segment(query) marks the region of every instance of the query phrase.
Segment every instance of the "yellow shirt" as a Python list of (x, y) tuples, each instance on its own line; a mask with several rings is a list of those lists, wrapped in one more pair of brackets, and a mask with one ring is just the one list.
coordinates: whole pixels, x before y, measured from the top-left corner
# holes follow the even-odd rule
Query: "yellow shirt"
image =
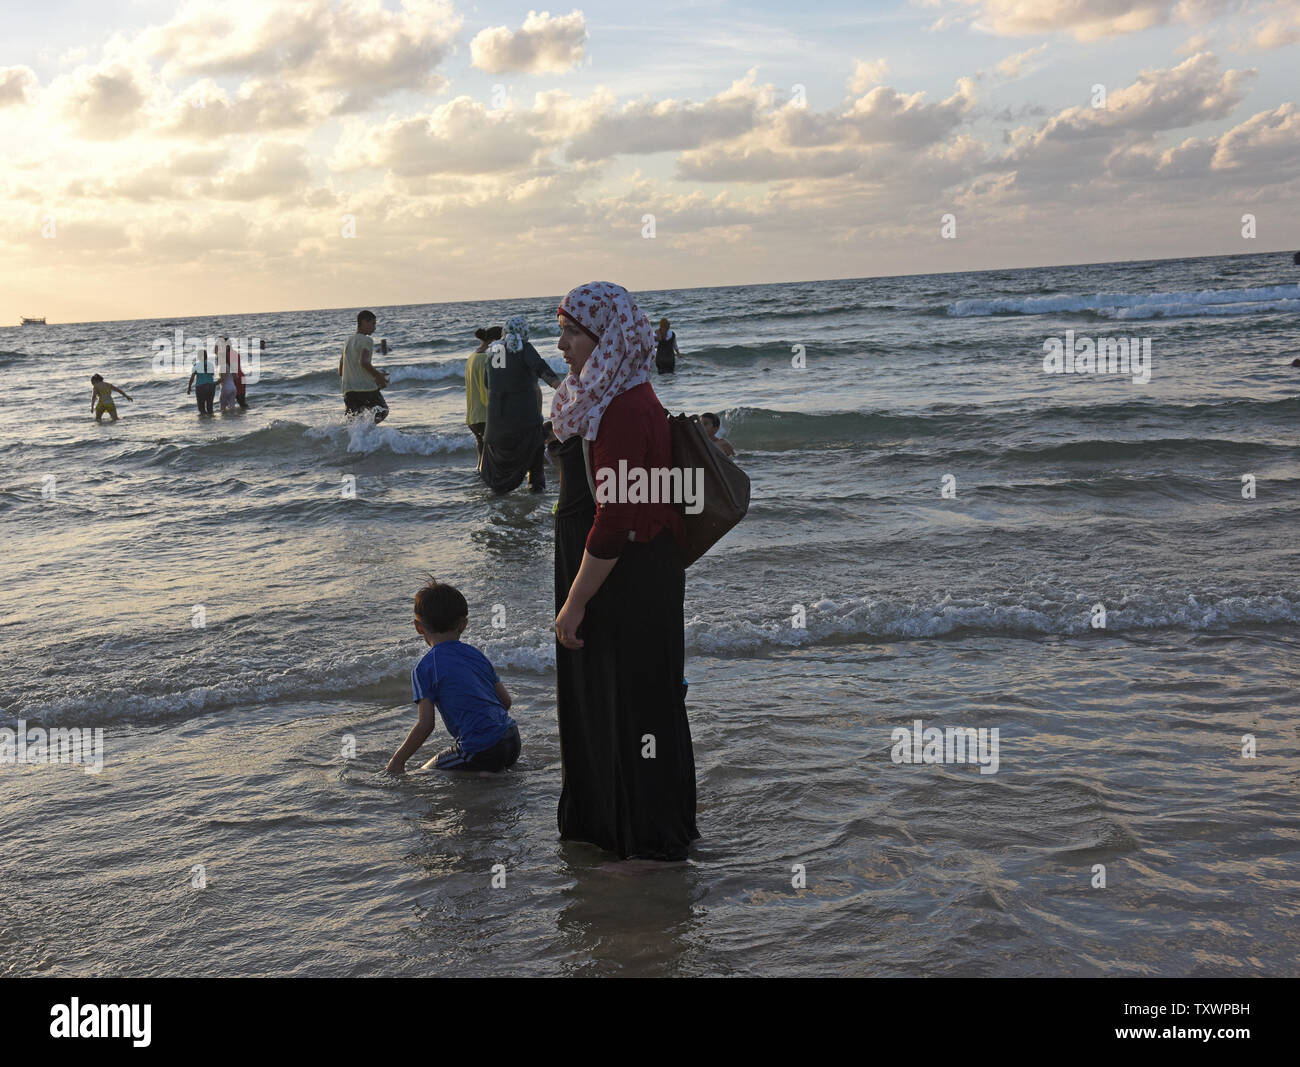
[(472, 425), (486, 422), (487, 416), (489, 390), (488, 385), (487, 368), (488, 352), (475, 352), (469, 356), (466, 363), (466, 396), (467, 408), (466, 425)]
[(342, 392), (365, 391), (373, 391), (380, 388), (379, 384), (373, 376), (361, 366), (362, 352), (369, 351), (373, 360), (374, 343), (371, 336), (357, 332), (348, 339), (345, 346), (343, 358)]

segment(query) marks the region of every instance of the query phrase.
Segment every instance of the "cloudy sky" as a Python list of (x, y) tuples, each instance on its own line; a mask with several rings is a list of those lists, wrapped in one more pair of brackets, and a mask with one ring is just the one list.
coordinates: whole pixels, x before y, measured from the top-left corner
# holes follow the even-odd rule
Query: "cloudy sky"
[[(513, 4), (417, 0), (204, 0), (183, 3), (49, 0), (6, 10), (0, 57), (0, 128), (6, 164), (0, 172), (0, 324), (29, 313), (69, 321), (412, 303), (553, 294), (598, 276), (641, 290), (1300, 248), (1300, 4), (1293, 0), (821, 0), (817, 3), (596, 3), (544, 12)], [(1242, 238), (1244, 213), (1255, 215), (1257, 238)], [(949, 213), (957, 236), (941, 236)]]

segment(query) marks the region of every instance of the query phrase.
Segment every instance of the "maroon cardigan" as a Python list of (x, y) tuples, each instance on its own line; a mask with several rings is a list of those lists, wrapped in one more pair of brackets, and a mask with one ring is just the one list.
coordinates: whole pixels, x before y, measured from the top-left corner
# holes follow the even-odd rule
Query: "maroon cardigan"
[[(596, 486), (600, 486), (599, 470), (609, 468), (617, 475), (620, 460), (626, 461), (629, 472), (634, 468), (667, 468), (672, 466), (671, 440), (667, 416), (650, 383), (645, 382), (615, 397), (604, 411), (595, 440), (590, 445), (591, 473)], [(685, 544), (685, 530), (681, 513), (673, 503), (598, 503), (595, 518), (585, 544), (587, 552), (598, 559), (618, 558), (629, 540), (629, 531), (637, 542), (647, 543), (667, 527), (680, 547)]]

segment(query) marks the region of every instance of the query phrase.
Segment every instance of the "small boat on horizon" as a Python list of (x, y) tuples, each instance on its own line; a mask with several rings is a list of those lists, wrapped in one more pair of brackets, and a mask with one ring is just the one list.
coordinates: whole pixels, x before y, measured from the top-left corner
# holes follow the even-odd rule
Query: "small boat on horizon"
[(45, 317), (21, 317), (20, 326), (39, 325), (47, 325)]

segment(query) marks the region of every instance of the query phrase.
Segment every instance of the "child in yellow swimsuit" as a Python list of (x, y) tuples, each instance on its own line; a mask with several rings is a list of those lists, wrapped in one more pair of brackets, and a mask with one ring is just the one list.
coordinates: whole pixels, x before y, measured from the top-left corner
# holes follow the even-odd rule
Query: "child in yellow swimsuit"
[(125, 397), (128, 401), (132, 401), (131, 397), (119, 388), (105, 381), (100, 374), (96, 374), (91, 377), (92, 387), (92, 409), (95, 415), (95, 421), (100, 422), (105, 413), (109, 414), (113, 422), (119, 421), (112, 393), (116, 392)]

